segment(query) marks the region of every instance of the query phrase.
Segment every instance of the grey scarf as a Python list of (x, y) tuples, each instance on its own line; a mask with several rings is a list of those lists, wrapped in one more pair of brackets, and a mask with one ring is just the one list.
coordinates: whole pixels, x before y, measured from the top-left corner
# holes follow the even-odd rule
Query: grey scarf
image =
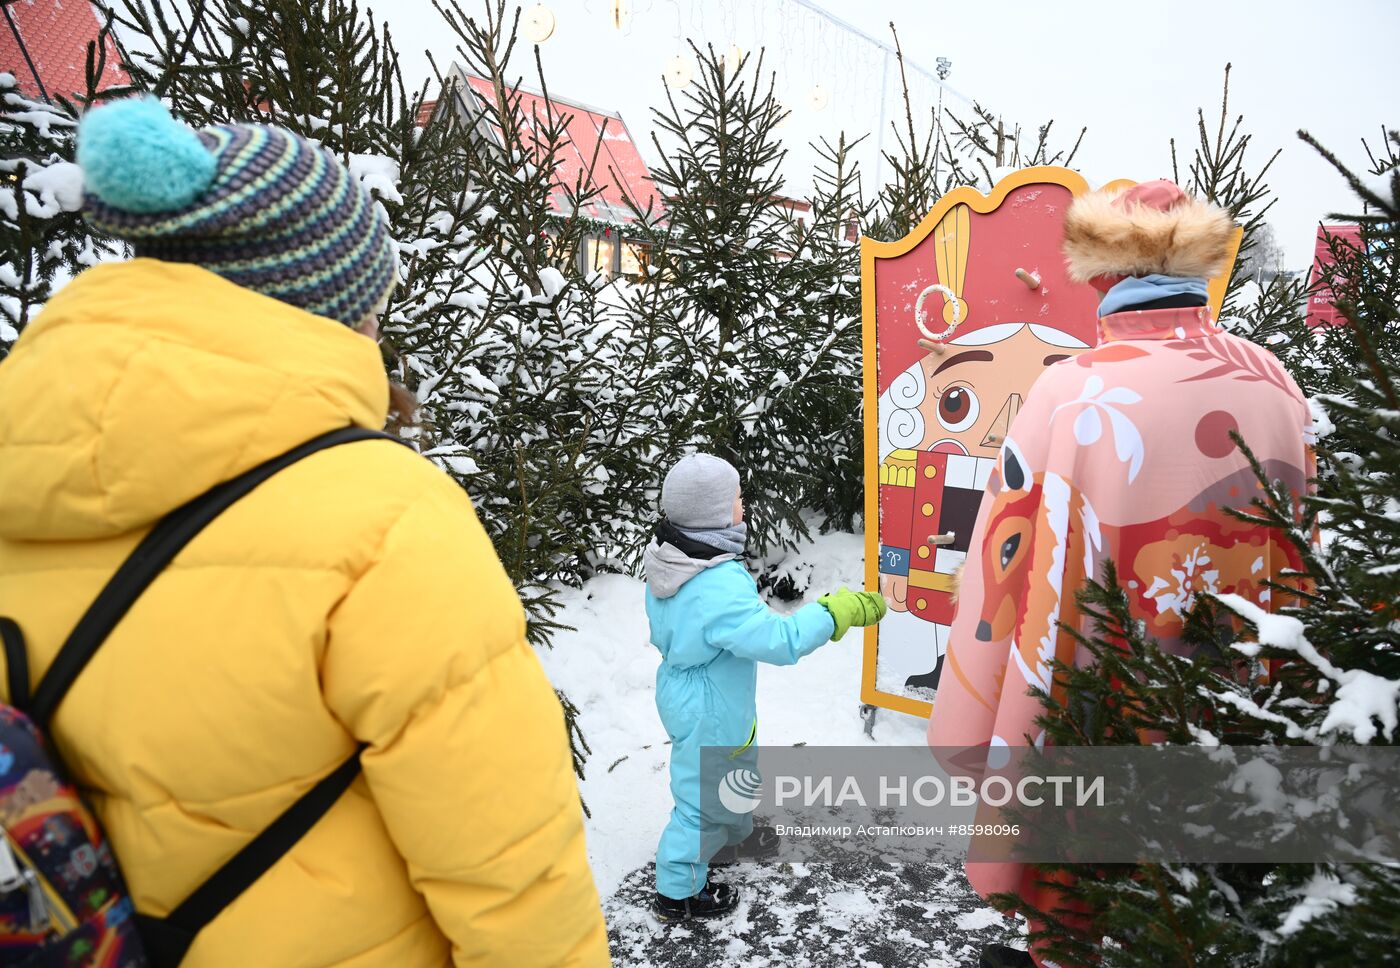
[(746, 523), (742, 522), (724, 529), (696, 530), (676, 527), (686, 537), (717, 549), (724, 553), (737, 556), (743, 554), (746, 546), (747, 530)]

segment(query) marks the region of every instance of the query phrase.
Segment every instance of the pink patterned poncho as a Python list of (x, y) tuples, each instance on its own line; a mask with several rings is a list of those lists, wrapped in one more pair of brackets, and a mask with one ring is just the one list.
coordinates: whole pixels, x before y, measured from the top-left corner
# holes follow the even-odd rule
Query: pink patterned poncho
[[(1180, 650), (1183, 619), (1198, 593), (1231, 591), (1269, 610), (1272, 597), (1264, 582), (1299, 564), (1293, 550), (1268, 530), (1231, 518), (1225, 509), (1247, 507), (1260, 485), (1229, 433), (1236, 430), (1273, 478), (1302, 493), (1312, 472), (1310, 411), (1300, 391), (1271, 353), (1216, 326), (1209, 307), (1127, 311), (1102, 318), (1098, 348), (1052, 366), (1039, 378), (1008, 432), (973, 533), (945, 665), (928, 729), (928, 742), (935, 747), (1004, 746), (1044, 741), (1032, 724), (1042, 705), (1031, 691), (1051, 688), (1051, 659), (1076, 662), (1076, 643), (1058, 627), (1061, 622), (1089, 631), (1087, 619), (1076, 609), (1075, 592), (1111, 558), (1137, 614), (1168, 651)], [(968, 864), (969, 879), (981, 894), (1012, 890), (1033, 901), (1038, 893), (1021, 864)]]

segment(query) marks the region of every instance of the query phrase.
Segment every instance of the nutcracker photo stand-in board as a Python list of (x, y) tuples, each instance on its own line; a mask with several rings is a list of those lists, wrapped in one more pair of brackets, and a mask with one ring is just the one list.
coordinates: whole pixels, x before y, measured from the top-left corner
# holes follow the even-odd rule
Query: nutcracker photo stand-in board
[[(970, 186), (950, 191), (906, 238), (892, 242), (861, 239), (864, 377), (866, 587), (884, 593), (892, 608), (880, 625), (866, 629), (861, 698), (864, 704), (928, 717), (934, 701), (956, 603), (956, 584), (983, 492), (1008, 429), (1037, 376), (1050, 366), (1096, 345), (1099, 293), (1090, 285), (1070, 282), (1061, 251), (1064, 215), (1073, 198), (1090, 190), (1082, 176), (1067, 168), (1043, 166), (1016, 171), (999, 181), (986, 196)], [(1218, 315), (1229, 274), (1209, 281), (1210, 303)], [(1119, 179), (1105, 189), (1130, 188), (1135, 182)], [(1231, 262), (1242, 234), (1236, 229)]]

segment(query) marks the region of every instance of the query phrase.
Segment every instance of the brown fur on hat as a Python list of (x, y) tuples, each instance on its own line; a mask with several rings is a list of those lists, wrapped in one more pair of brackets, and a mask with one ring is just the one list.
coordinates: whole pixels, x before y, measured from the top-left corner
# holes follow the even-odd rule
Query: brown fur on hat
[(1064, 251), (1071, 279), (1080, 283), (1107, 276), (1141, 276), (1157, 273), (1179, 277), (1212, 277), (1224, 269), (1234, 224), (1228, 213), (1217, 206), (1184, 196), (1179, 203), (1165, 210), (1143, 204), (1118, 204), (1125, 191), (1096, 192), (1078, 197), (1066, 212)]

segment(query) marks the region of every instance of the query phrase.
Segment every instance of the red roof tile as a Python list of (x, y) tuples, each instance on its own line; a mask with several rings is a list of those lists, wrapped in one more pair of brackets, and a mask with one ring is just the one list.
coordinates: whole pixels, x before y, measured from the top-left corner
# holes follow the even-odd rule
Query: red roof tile
[[(86, 93), (86, 61), (88, 44), (98, 37), (104, 18), (89, 0), (17, 0), (5, 4), (0, 26), (0, 69), (15, 73), (22, 90), (31, 95), (44, 94), (51, 98), (57, 95), (68, 97)], [(129, 78), (121, 68), (117, 49), (110, 34), (106, 39), (106, 63), (99, 90), (129, 83)]]
[[(561, 99), (551, 94), (554, 115), (567, 117), (567, 142), (560, 153), (552, 202), (555, 212), (571, 211), (567, 191), (577, 185), (580, 177), (592, 166), (592, 184), (599, 190), (580, 213), (601, 220), (623, 223), (634, 221), (624, 198), (632, 198), (643, 211), (651, 201), (660, 201), (646, 163), (621, 116)], [(549, 106), (542, 96), (522, 89), (519, 93), (526, 124), (541, 125), (549, 115)], [(489, 79), (465, 74), (466, 82), (477, 97), (484, 99), (494, 97)]]

